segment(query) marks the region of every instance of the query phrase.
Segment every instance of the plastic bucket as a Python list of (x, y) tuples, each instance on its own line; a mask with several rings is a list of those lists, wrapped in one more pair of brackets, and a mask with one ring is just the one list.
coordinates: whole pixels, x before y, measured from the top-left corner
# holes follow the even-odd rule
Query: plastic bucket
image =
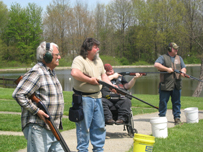
[(159, 138), (164, 138), (168, 137), (168, 133), (167, 122), (167, 118), (165, 117), (152, 117), (150, 120), (152, 131), (153, 136)]
[(152, 152), (153, 146), (153, 145), (155, 142), (155, 138), (156, 137), (147, 135), (139, 134), (134, 134), (134, 138), (132, 139), (134, 139), (133, 152)]
[(196, 107), (192, 107), (184, 109), (184, 111), (186, 118), (186, 122), (189, 123), (198, 123), (199, 122), (198, 113), (198, 108)]

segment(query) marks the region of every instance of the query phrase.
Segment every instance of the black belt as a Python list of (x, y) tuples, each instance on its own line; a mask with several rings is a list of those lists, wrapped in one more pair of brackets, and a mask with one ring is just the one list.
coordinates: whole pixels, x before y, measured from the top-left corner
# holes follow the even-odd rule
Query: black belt
[(87, 93), (79, 91), (78, 91), (73, 88), (73, 91), (77, 94), (84, 95), (88, 95), (95, 94), (101, 91), (91, 93)]

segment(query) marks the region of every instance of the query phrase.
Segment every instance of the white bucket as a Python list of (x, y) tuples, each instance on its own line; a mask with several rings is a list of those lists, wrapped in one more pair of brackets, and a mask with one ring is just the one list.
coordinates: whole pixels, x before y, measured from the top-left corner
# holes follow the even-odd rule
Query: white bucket
[(186, 122), (189, 123), (198, 123), (199, 122), (198, 113), (198, 108), (196, 107), (192, 107), (184, 109), (184, 111), (186, 118)]
[(166, 138), (168, 135), (167, 120), (167, 118), (165, 117), (152, 117), (150, 120), (151, 125), (152, 129), (152, 133), (154, 137), (162, 138)]

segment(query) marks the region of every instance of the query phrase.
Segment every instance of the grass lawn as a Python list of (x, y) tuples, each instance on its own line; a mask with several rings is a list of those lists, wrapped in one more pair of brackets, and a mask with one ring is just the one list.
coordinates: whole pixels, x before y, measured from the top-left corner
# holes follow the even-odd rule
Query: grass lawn
[[(153, 152), (202, 152), (203, 148), (203, 133), (202, 128), (203, 124), (203, 120), (199, 120), (199, 123), (185, 123), (182, 125), (178, 125), (172, 128), (168, 128), (168, 133), (170, 135), (166, 138), (155, 138), (155, 142), (153, 146)], [(127, 152), (132, 152), (133, 150), (133, 145), (130, 150)]]
[(203, 124), (203, 120), (200, 120), (199, 123), (185, 123), (182, 125), (173, 127), (175, 128), (169, 128), (168, 131), (169, 136), (165, 139), (159, 138), (155, 138), (155, 143), (153, 148), (153, 152), (202, 152), (203, 150), (203, 133), (202, 128)]
[[(184, 124), (181, 126), (177, 126), (173, 128), (168, 129), (170, 136), (165, 139), (160, 139), (156, 138), (153, 150), (153, 152), (161, 152), (165, 151), (170, 152), (170, 151), (181, 152), (189, 152), (193, 151), (200, 152), (203, 148), (201, 143), (203, 142), (203, 132), (201, 128), (203, 124), (203, 122), (201, 119), (200, 122), (196, 124)], [(0, 152), (13, 152), (26, 147), (26, 139), (22, 136), (10, 136), (0, 135)], [(20, 107), (17, 103), (12, 97), (12, 94), (14, 90), (13, 88), (0, 88), (0, 111), (18, 112), (22, 111)], [(8, 114), (0, 114), (0, 131), (21, 131), (21, 124), (20, 115)], [(135, 99), (132, 99), (132, 109), (134, 115), (148, 113), (157, 112), (157, 109), (151, 107)], [(199, 110), (203, 110), (203, 98), (199, 97), (185, 97), (181, 96), (182, 109), (189, 107), (198, 107)], [(159, 100), (159, 96), (157, 95), (134, 94), (134, 96), (143, 100), (153, 105), (158, 107)], [(65, 104), (64, 115), (68, 115), (69, 107), (71, 107), (72, 97), (72, 92), (64, 91), (64, 96)], [(64, 130), (67, 130), (75, 128), (75, 123), (70, 122), (68, 118), (62, 118)], [(168, 104), (168, 109), (172, 108), (171, 101)], [(132, 148), (128, 151), (132, 151)]]
[(4, 135), (0, 135), (0, 151), (3, 152), (15, 152), (21, 149), (26, 148), (27, 141), (26, 140), (24, 136), (16, 136), (8, 135), (10, 136)]

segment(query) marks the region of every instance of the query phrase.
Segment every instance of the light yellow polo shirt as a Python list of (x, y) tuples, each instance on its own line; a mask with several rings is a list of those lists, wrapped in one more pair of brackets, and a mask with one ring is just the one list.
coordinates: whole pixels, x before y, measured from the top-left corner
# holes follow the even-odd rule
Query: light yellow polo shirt
[[(88, 58), (85, 59), (80, 55), (74, 58), (72, 65), (72, 69), (78, 69), (82, 72), (92, 77), (96, 77), (97, 79), (101, 80), (101, 75), (105, 73), (104, 66), (102, 61), (99, 57), (94, 61), (89, 60)], [(102, 97), (101, 93), (102, 85), (93, 85), (85, 82), (79, 81), (75, 79), (73, 79), (73, 87), (75, 90), (87, 93), (99, 92), (98, 93), (92, 94), (87, 96), (94, 98), (100, 98)]]

